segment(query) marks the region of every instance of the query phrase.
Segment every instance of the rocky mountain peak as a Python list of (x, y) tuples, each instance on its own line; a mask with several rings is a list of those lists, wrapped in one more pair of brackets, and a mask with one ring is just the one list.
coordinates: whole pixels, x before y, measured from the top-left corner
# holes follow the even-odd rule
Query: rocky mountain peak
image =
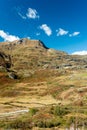
[(0, 44), (0, 48), (9, 49), (11, 49), (17, 47), (17, 48), (20, 47), (27, 47), (25, 46), (32, 48), (39, 48), (48, 49), (48, 47), (46, 47), (46, 45), (40, 40), (31, 40), (27, 38), (21, 38), (23, 39), (16, 40), (12, 42), (1, 42)]

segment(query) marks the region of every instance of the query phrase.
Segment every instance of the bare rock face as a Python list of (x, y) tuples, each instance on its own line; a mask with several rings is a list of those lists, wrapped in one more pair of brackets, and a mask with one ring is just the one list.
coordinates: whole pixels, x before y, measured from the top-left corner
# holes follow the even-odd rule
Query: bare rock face
[(5, 54), (6, 53), (0, 52), (0, 66), (1, 68), (5, 68), (7, 71), (11, 66), (11, 61), (10, 56)]
[(9, 78), (14, 79), (18, 79), (18, 76), (14, 73), (16, 72), (9, 72), (8, 74)]

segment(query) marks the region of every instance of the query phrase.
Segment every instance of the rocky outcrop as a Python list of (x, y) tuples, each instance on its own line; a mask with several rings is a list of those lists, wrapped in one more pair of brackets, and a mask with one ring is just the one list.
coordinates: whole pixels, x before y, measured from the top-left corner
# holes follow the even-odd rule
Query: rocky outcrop
[(0, 67), (5, 68), (8, 72), (8, 70), (11, 66), (11, 60), (10, 56), (5, 54), (6, 53), (0, 52)]
[(0, 53), (0, 71), (5, 72), (3, 71), (7, 72), (8, 77), (12, 79), (17, 79), (18, 77), (16, 73), (12, 70), (10, 69), (12, 65), (11, 60), (11, 59), (10, 55), (6, 55), (5, 53), (1, 52)]
[(9, 78), (14, 79), (18, 79), (18, 77), (16, 73), (14, 72), (9, 72), (8, 74)]

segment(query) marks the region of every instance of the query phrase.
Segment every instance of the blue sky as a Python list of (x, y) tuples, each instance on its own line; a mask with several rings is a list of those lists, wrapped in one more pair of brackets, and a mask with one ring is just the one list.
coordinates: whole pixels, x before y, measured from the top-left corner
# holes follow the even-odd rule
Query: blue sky
[(42, 40), (45, 44), (47, 46), (50, 48), (53, 48), (58, 50), (62, 50), (67, 52), (70, 54), (74, 52), (85, 53), (87, 53), (87, 0), (0, 0), (0, 41), (13, 41), (13, 40), (22, 38), (27, 37), (31, 39), (37, 39)]

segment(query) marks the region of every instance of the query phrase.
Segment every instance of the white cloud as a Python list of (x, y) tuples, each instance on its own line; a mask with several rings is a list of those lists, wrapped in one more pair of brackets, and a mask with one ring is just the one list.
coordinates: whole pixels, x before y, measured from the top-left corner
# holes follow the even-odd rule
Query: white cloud
[(31, 37), (26, 37), (29, 39), (31, 39)]
[(58, 29), (60, 30), (56, 30), (57, 34), (57, 36), (61, 36), (69, 34), (67, 33), (69, 32), (61, 28)]
[(46, 25), (48, 24), (43, 24), (40, 26), (40, 30), (41, 28), (49, 37), (52, 33), (52, 32), (51, 28)]
[(35, 9), (29, 8), (28, 9), (26, 15), (27, 17), (31, 19), (35, 19), (40, 17), (38, 14), (38, 13)]
[(24, 17), (19, 11), (18, 14), (22, 19), (26, 19), (25, 15)]
[(15, 40), (19, 40), (19, 37), (18, 36), (10, 35), (10, 34), (5, 32), (2, 30), (0, 30), (0, 37), (4, 39), (4, 41), (10, 41), (10, 42)]
[(61, 36), (65, 35), (69, 34), (69, 36), (69, 37), (73, 37), (76, 36), (80, 34), (80, 32), (74, 32), (71, 34), (68, 33), (70, 32), (68, 31), (67, 31), (61, 28), (60, 27), (57, 31), (56, 29), (57, 35), (57, 36)]
[(84, 51), (78, 51), (71, 54), (73, 55), (87, 55), (87, 51), (83, 50)]
[(41, 33), (36, 33), (36, 36), (39, 36), (40, 34)]
[(69, 37), (73, 37), (79, 35), (81, 33), (79, 32), (75, 32), (71, 34), (69, 34)]

